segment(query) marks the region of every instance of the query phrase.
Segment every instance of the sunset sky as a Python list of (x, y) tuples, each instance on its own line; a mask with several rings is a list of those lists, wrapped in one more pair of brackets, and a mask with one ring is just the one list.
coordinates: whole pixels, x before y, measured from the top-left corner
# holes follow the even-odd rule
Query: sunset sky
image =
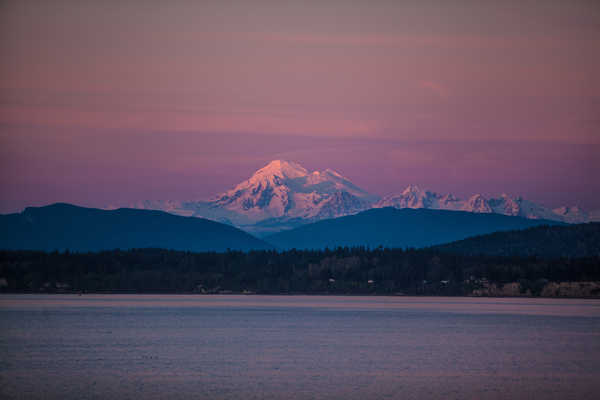
[(359, 186), (380, 195), (399, 192), (410, 183), (461, 196), (479, 193), (489, 196), (506, 192), (551, 206), (580, 205), (588, 209), (600, 209), (600, 1), (305, 1), (19, 1), (0, 1), (0, 212), (15, 212), (27, 206), (62, 201), (95, 207), (146, 199), (201, 200), (231, 187), (274, 158), (296, 161), (311, 170), (329, 168), (339, 171)]

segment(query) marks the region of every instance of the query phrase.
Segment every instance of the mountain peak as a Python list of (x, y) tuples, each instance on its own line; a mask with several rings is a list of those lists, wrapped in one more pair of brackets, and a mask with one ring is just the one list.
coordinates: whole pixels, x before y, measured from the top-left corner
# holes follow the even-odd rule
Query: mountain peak
[(413, 184), (409, 184), (404, 190), (402, 193), (403, 195), (414, 194), (419, 194), (423, 192), (425, 192), (417, 185)]
[(476, 193), (469, 197), (469, 200), (473, 200), (484, 199), (488, 200), (481, 194), (479, 193)]
[(250, 178), (212, 200), (214, 205), (246, 216), (254, 221), (258, 221), (273, 218), (302, 218), (307, 219), (339, 216), (364, 210), (370, 206), (372, 201), (372, 195), (357, 187), (348, 180), (338, 173), (330, 169), (319, 171), (309, 172), (298, 163), (279, 159), (270, 162), (265, 166), (254, 173)]
[(474, 194), (468, 199), (463, 208), (466, 211), (478, 213), (489, 213), (493, 212), (492, 208), (491, 208), (487, 199), (483, 195), (479, 194)]
[(255, 172), (253, 176), (262, 175), (274, 176), (278, 176), (282, 178), (293, 178), (302, 177), (308, 175), (308, 171), (303, 167), (299, 164), (294, 162), (283, 160), (278, 159), (270, 162), (267, 165)]

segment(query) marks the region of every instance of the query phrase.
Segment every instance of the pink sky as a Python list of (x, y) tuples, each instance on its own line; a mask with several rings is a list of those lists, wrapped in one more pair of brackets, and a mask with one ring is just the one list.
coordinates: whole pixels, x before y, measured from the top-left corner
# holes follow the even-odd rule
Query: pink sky
[(519, 194), (547, 205), (578, 204), (588, 208), (600, 208), (599, 158), (600, 150), (600, 7), (596, 1), (461, 1), (369, 2), (363, 1), (277, 2), (273, 1), (191, 2), (4, 1), (0, 6), (0, 186), (0, 213), (61, 200), (94, 206), (144, 199), (202, 199), (230, 187), (273, 158), (295, 160), (309, 168), (334, 168), (374, 194), (390, 194), (413, 182), (434, 190), (465, 195), (480, 192), (491, 196), (504, 192)]

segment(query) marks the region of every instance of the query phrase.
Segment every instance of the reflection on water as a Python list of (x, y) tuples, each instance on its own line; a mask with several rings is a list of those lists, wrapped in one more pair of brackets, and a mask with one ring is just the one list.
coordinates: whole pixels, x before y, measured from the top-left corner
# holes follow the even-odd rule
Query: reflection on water
[(600, 391), (600, 300), (372, 297), (270, 296), (96, 295), (5, 295), (0, 297), (0, 398), (99, 399), (103, 398), (298, 399), (387, 399), (518, 398), (593, 399)]

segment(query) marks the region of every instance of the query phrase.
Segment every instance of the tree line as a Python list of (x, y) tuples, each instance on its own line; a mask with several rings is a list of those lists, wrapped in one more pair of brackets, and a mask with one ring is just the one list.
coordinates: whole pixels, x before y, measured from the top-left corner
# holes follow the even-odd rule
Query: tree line
[(106, 292), (165, 293), (259, 293), (270, 294), (293, 293), (448, 295), (467, 295), (485, 282), (501, 283), (519, 282), (523, 288), (529, 288), (535, 296), (546, 282), (600, 281), (600, 256), (546, 259), (538, 257), (467, 255), (446, 253), (435, 249), (346, 248), (318, 250), (204, 252), (200, 253), (159, 249), (135, 249), (80, 253), (74, 252), (0, 251), (0, 292)]

